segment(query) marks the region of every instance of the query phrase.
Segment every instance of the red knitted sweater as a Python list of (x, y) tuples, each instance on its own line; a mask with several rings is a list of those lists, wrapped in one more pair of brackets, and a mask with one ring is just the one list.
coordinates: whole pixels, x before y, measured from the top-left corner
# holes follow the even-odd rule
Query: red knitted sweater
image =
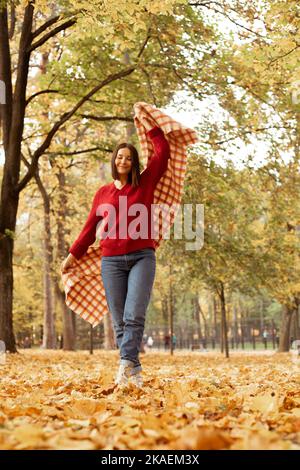
[(156, 185), (167, 169), (170, 150), (168, 141), (160, 127), (156, 126), (146, 133), (151, 139), (154, 149), (154, 153), (148, 166), (141, 174), (139, 186), (134, 188), (128, 183), (118, 190), (113, 182), (100, 187), (95, 194), (90, 212), (83, 228), (78, 237), (68, 251), (79, 260), (85, 254), (89, 246), (95, 242), (97, 229), (100, 234), (100, 245), (102, 249), (102, 256), (109, 256), (125, 254), (148, 247), (155, 249), (151, 233), (152, 217), (151, 206)]

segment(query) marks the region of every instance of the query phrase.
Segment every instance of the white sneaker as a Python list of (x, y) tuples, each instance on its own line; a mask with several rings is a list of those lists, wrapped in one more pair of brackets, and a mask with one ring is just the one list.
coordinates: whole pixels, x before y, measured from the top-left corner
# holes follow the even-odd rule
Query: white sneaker
[(131, 374), (130, 381), (136, 386), (140, 388), (144, 387), (143, 386), (143, 380), (142, 376), (140, 372), (138, 372), (134, 374)]
[(131, 368), (132, 370), (134, 364), (130, 361), (126, 361), (126, 362), (120, 364), (118, 372), (115, 379), (115, 384), (122, 385), (128, 385), (128, 380), (131, 374)]

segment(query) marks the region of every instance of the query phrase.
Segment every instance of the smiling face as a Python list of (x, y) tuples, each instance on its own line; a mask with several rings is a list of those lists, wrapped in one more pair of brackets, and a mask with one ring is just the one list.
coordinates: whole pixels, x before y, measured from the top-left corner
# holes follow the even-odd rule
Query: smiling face
[(115, 147), (112, 154), (111, 163), (111, 173), (114, 180), (119, 180), (122, 186), (127, 183), (130, 183), (132, 187), (136, 187), (139, 185), (140, 177), (140, 165), (138, 151), (135, 146), (130, 143), (122, 142)]
[(130, 149), (125, 147), (126, 148), (123, 148), (119, 149), (115, 160), (115, 164), (119, 175), (128, 175), (131, 171), (133, 162), (132, 161), (131, 153)]

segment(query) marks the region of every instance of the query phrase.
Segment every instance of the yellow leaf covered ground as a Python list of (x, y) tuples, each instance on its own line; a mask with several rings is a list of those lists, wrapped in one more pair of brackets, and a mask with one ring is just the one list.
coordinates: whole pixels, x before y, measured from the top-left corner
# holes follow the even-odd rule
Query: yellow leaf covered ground
[(140, 355), (145, 385), (143, 389), (137, 389), (133, 384), (126, 388), (115, 387), (113, 381), (118, 367), (119, 351), (96, 351), (93, 356), (86, 352), (75, 352), (22, 350), (16, 355), (7, 355), (6, 363), (0, 366), (1, 389), (0, 394), (0, 449), (267, 449), (300, 449), (300, 365), (292, 354), (264, 353), (233, 353), (228, 361), (219, 353), (181, 352), (176, 350), (173, 357), (164, 352), (151, 352)]

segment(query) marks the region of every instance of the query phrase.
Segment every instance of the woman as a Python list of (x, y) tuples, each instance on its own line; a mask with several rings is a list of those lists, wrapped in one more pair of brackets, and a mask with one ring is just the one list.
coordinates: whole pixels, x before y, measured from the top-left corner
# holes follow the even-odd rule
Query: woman
[(121, 385), (127, 385), (129, 379), (141, 388), (143, 384), (141, 373), (142, 369), (139, 359), (139, 354), (144, 331), (146, 311), (149, 303), (156, 270), (156, 260), (153, 231), (153, 211), (151, 211), (155, 187), (167, 169), (170, 152), (169, 144), (162, 131), (158, 126), (154, 126), (145, 118), (142, 123), (145, 127), (154, 147), (154, 153), (146, 169), (141, 174), (138, 152), (134, 146), (128, 143), (121, 143), (113, 151), (111, 163), (113, 182), (99, 188), (95, 195), (89, 216), (79, 236), (69, 250), (69, 255), (62, 265), (62, 271), (72, 264), (74, 258), (79, 259), (95, 241), (97, 225), (101, 221), (101, 274), (107, 302), (111, 314), (118, 347), (120, 351), (120, 364), (115, 383)]

